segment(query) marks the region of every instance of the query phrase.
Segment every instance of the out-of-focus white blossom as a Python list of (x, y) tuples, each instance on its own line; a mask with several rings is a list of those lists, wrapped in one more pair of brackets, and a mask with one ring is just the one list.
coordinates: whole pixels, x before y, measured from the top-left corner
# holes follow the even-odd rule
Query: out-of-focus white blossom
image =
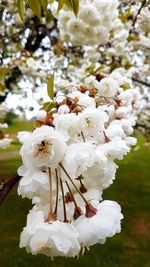
[(67, 41), (71, 41), (73, 45), (93, 45), (98, 44), (98, 45), (107, 43), (109, 39), (109, 35), (118, 16), (118, 7), (119, 3), (118, 0), (112, 1), (113, 0), (105, 1), (99, 1), (95, 0), (91, 2), (89, 1), (80, 1), (80, 6), (78, 16), (76, 17), (73, 12), (65, 10), (60, 10), (58, 17), (58, 26), (60, 33), (61, 39)]
[(0, 148), (6, 148), (11, 144), (12, 140), (11, 138), (2, 138), (4, 139), (0, 139)]

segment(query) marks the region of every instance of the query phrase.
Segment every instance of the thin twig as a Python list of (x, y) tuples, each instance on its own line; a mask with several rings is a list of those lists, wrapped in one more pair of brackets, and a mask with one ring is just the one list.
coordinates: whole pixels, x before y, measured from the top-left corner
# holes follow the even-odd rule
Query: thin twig
[(130, 30), (130, 34), (134, 29), (135, 25), (139, 15), (141, 12), (141, 11), (145, 5), (147, 1), (148, 0), (143, 0), (139, 9), (134, 19), (132, 24), (132, 28)]
[(133, 77), (132, 78), (133, 81), (141, 84), (147, 86), (145, 87), (150, 87), (150, 84), (137, 78)]

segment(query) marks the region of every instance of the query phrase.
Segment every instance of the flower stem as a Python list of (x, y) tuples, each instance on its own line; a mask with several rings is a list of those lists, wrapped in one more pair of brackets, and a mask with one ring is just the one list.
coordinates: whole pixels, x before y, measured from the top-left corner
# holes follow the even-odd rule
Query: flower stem
[(53, 198), (52, 185), (52, 179), (51, 168), (47, 169), (49, 170), (49, 175), (50, 189), (50, 212), (52, 215), (53, 211)]
[(68, 173), (61, 163), (59, 163), (60, 166), (68, 178), (75, 188), (76, 190), (79, 194), (86, 204), (87, 205), (89, 205), (88, 201), (86, 199), (77, 187)]
[(48, 168), (49, 175), (50, 189), (50, 206), (49, 211), (48, 218), (46, 222), (50, 222), (48, 223), (52, 222), (56, 220), (56, 217), (54, 213), (53, 212), (53, 197), (52, 182), (52, 177), (51, 168)]
[(74, 197), (71, 190), (67, 181), (66, 180), (66, 184), (68, 188), (70, 194), (74, 203), (75, 207), (75, 211), (73, 217), (75, 220), (80, 217), (83, 213), (80, 207), (79, 208)]
[(81, 130), (81, 134), (84, 142), (85, 142), (85, 138), (83, 132)]
[(64, 222), (68, 222), (67, 217), (66, 209), (65, 200), (64, 192), (63, 183), (61, 179), (60, 178), (60, 182), (62, 194), (63, 203), (64, 217)]
[(75, 208), (78, 208), (76, 201), (73, 195), (71, 190), (67, 181), (66, 180), (66, 184), (70, 194), (75, 206)]
[(54, 214), (57, 214), (58, 200), (58, 173), (57, 169), (55, 169), (56, 179), (56, 201), (55, 205)]

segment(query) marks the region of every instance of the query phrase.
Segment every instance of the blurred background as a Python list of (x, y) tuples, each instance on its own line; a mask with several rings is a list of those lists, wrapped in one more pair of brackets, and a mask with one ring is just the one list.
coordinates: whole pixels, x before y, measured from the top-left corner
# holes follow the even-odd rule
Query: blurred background
[[(58, 258), (54, 261), (44, 256), (33, 256), (18, 248), (20, 232), (26, 223), (26, 215), (32, 206), (30, 200), (20, 198), (16, 193), (17, 183), (0, 206), (0, 267), (50, 267), (88, 266), (93, 267), (150, 267), (149, 251), (150, 247), (150, 227), (149, 204), (150, 182), (150, 95), (149, 54), (150, 48), (149, 29), (150, 21), (148, 1), (120, 1), (119, 10), (119, 18), (124, 28), (128, 33), (122, 44), (122, 50), (116, 46), (116, 37), (116, 29), (112, 29), (111, 38), (107, 44), (91, 50), (85, 46), (74, 46), (69, 43), (60, 40), (56, 17), (52, 17), (55, 10), (55, 2), (49, 6), (46, 16), (43, 11), (41, 19), (37, 17), (27, 3), (24, 22), (20, 18), (15, 0), (0, 0), (0, 193), (5, 183), (15, 175), (21, 163), (19, 152), (21, 145), (17, 138), (18, 131), (31, 131), (34, 126), (35, 115), (40, 106), (47, 101), (46, 84), (47, 79), (51, 73), (55, 71), (55, 89), (66, 88), (83, 80), (87, 73), (97, 75), (101, 71), (108, 73), (117, 68), (123, 67), (132, 81), (135, 87), (139, 88), (141, 94), (140, 105), (137, 115), (137, 123), (134, 134), (137, 138), (137, 144), (130, 154), (118, 163), (119, 167), (114, 184), (104, 192), (103, 198), (116, 201), (121, 205), (124, 216), (121, 233), (107, 241), (105, 245), (98, 245), (93, 247), (78, 259), (70, 259)], [(143, 3), (141, 16), (136, 16)]]

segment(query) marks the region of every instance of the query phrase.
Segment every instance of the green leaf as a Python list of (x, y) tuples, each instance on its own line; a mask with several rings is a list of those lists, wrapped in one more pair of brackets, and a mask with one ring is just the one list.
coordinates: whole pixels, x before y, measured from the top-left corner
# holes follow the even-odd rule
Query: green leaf
[(55, 74), (51, 75), (52, 76), (48, 79), (47, 84), (47, 92), (49, 97), (53, 100), (54, 98), (54, 75)]
[(6, 67), (0, 67), (0, 77), (2, 80), (2, 78), (6, 76), (4, 75), (10, 74), (11, 70), (10, 68)]
[(57, 105), (53, 102), (45, 102), (41, 108), (40, 109), (40, 110), (44, 110), (48, 112), (49, 111), (53, 108), (57, 107), (55, 106)]
[(79, 0), (59, 0), (58, 8), (57, 12), (61, 10), (63, 8), (64, 4), (70, 9), (73, 11), (76, 16), (77, 16), (79, 9)]
[(77, 16), (79, 9), (79, 0), (70, 0), (72, 7), (73, 10), (75, 15)]
[(122, 84), (121, 86), (124, 90), (128, 90), (130, 87), (131, 86), (127, 83)]
[(64, 0), (65, 5), (73, 11), (76, 16), (77, 16), (79, 9), (79, 0)]
[(65, 4), (65, 0), (59, 0), (57, 12), (61, 10), (62, 9), (64, 4)]
[(50, 102), (45, 102), (40, 109), (41, 110), (46, 110), (46, 109), (48, 106)]
[(72, 9), (72, 5), (70, 0), (64, 0), (64, 4), (69, 8)]
[(17, 0), (17, 5), (19, 14), (23, 22), (24, 18), (24, 0)]
[(53, 16), (51, 10), (47, 10), (46, 17), (46, 22), (49, 23), (53, 20)]
[(48, 0), (41, 0), (41, 5), (45, 13), (47, 13), (47, 10)]
[(41, 19), (41, 4), (40, 0), (29, 0), (30, 7), (35, 15), (40, 19)]

